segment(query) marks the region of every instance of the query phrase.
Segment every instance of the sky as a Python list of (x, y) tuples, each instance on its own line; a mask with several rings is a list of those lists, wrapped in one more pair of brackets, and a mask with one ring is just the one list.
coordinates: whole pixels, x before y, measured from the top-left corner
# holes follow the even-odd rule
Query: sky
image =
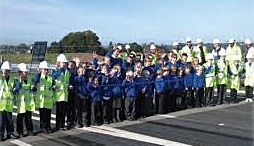
[(90, 30), (94, 31), (99, 36), (101, 44), (106, 45), (110, 42), (128, 43), (132, 42), (145, 43), (154, 42), (158, 44), (172, 44), (173, 41), (184, 42), (186, 37), (191, 37), (194, 43), (197, 37), (203, 38), (204, 42), (212, 42), (212, 38), (219, 38), (221, 42), (225, 42), (231, 37), (241, 41), (248, 37), (254, 41), (254, 0), (124, 0), (60, 0), (0, 0), (0, 44), (15, 44), (24, 43), (29, 44), (35, 41), (47, 41), (50, 43), (54, 41), (58, 41), (70, 32)]

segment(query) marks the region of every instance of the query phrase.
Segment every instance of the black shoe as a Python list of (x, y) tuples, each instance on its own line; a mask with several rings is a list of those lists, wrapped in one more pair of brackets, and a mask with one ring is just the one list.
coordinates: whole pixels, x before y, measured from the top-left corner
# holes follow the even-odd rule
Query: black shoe
[(28, 131), (27, 135), (30, 136), (35, 136), (37, 134), (35, 133), (36, 132)]
[(7, 135), (7, 139), (17, 139), (21, 138), (17, 135), (13, 133), (9, 135)]
[(83, 124), (79, 124), (78, 123), (77, 128), (83, 128)]
[(47, 128), (46, 131), (45, 135), (46, 134), (51, 134), (52, 132), (50, 128)]
[(28, 135), (21, 133), (23, 134), (18, 134), (18, 135), (20, 138), (25, 137)]
[(2, 137), (1, 135), (0, 139), (1, 141), (5, 141), (6, 140), (3, 135)]

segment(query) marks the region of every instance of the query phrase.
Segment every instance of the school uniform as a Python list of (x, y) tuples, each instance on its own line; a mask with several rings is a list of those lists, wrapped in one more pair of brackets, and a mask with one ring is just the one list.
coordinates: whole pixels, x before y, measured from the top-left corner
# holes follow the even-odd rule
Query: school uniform
[(177, 75), (175, 73), (171, 73), (170, 75), (171, 79), (171, 83), (172, 87), (171, 96), (172, 96), (171, 101), (170, 99), (172, 111), (175, 111), (176, 109), (176, 99), (178, 95), (176, 88), (174, 88), (174, 85), (178, 84), (177, 83)]
[(112, 92), (111, 87), (109, 81), (109, 75), (105, 75), (105, 73), (102, 78), (101, 87), (102, 104), (103, 123), (106, 124), (108, 124), (112, 122), (112, 99), (111, 101), (112, 96)]
[(51, 113), (53, 105), (53, 94), (54, 90), (52, 88), (55, 83), (54, 82), (51, 76), (47, 75), (42, 75), (40, 73), (36, 74), (33, 80), (33, 82), (36, 88), (33, 90), (36, 91), (35, 103), (35, 107), (39, 109), (40, 121), (40, 127), (41, 131), (47, 134), (51, 133), (51, 122), (50, 124), (51, 117)]
[(153, 85), (150, 80), (146, 79), (144, 79), (145, 90), (144, 97), (144, 101), (141, 105), (143, 110), (141, 112), (144, 117), (151, 116), (153, 113), (153, 97), (154, 89)]
[(7, 139), (14, 138), (14, 139), (19, 138), (18, 136), (14, 134), (14, 127), (12, 118), (13, 104), (14, 96), (12, 91), (15, 85), (14, 83), (14, 79), (11, 77), (10, 76), (6, 77), (1, 76), (0, 79), (1, 94), (0, 97), (0, 140), (3, 141), (5, 140), (4, 135), (6, 129), (7, 135)]
[(213, 96), (214, 88), (216, 85), (216, 74), (217, 68), (215, 64), (212, 64), (211, 66), (207, 63), (206, 63), (202, 66), (204, 67), (205, 83), (205, 100), (206, 106), (215, 105), (215, 102)]
[[(79, 75), (75, 77), (76, 91), (76, 97), (75, 101), (76, 107), (76, 112), (78, 127), (82, 128), (83, 126), (88, 127), (91, 125), (91, 99), (88, 92), (87, 87), (87, 82), (88, 82), (86, 77), (84, 76), (86, 75)], [(84, 124), (86, 125), (83, 125), (83, 113), (84, 115)]]
[(161, 75), (159, 78), (158, 76), (155, 80), (156, 97), (155, 100), (155, 109), (157, 110), (155, 110), (157, 114), (164, 114), (165, 112), (165, 93), (166, 85), (165, 81), (162, 77)]
[(90, 93), (92, 101), (91, 108), (91, 121), (92, 125), (96, 125), (97, 126), (102, 124), (102, 120), (101, 107), (101, 103), (102, 101), (101, 96), (100, 89), (99, 85), (93, 85), (93, 84), (90, 80), (87, 85), (87, 88)]
[(134, 71), (135, 62), (134, 64), (133, 60), (131, 63), (129, 63), (125, 60), (124, 59), (122, 66), (122, 68), (124, 72), (129, 71)]
[(33, 132), (34, 128), (33, 127), (32, 116), (32, 112), (36, 111), (35, 110), (35, 106), (34, 95), (36, 95), (32, 92), (31, 87), (32, 83), (30, 79), (26, 79), (22, 81), (19, 81), (18, 85), (17, 83), (16, 85), (16, 89), (15, 93), (16, 97), (17, 113), (18, 113), (17, 118), (17, 126), (16, 130), (19, 135), (21, 136), (25, 136), (23, 128), (23, 121), (25, 121), (26, 128), (27, 132), (27, 135), (34, 135)]
[(204, 90), (205, 78), (203, 74), (200, 75), (196, 73), (195, 75), (194, 73), (193, 84), (194, 91), (195, 103), (195, 107), (203, 107), (205, 105), (204, 98)]
[(185, 108), (186, 104), (185, 101), (186, 103), (186, 101), (184, 97), (184, 80), (183, 76), (177, 76), (175, 79), (175, 84), (173, 85), (175, 92), (174, 97), (176, 97), (176, 110), (180, 110)]
[(134, 78), (134, 82), (136, 82), (137, 86), (137, 101), (136, 99), (137, 103), (136, 101), (137, 109), (137, 116), (138, 118), (142, 116), (143, 116), (142, 110), (143, 111), (144, 111), (144, 107), (141, 105), (144, 105), (145, 91), (144, 77), (140, 75), (141, 76), (137, 76)]
[(184, 84), (185, 90), (184, 95), (185, 93), (184, 97), (185, 96), (184, 98), (186, 99), (186, 104), (188, 108), (194, 107), (195, 106), (194, 101), (194, 93), (192, 87), (193, 89), (193, 78), (194, 78), (192, 73), (188, 73), (184, 75)]
[(230, 88), (230, 98), (228, 99), (228, 103), (236, 103), (237, 101), (237, 92), (240, 88), (240, 76), (244, 73), (242, 72), (243, 70), (243, 66), (239, 64), (238, 65), (234, 64), (231, 64), (229, 67), (229, 78), (230, 84), (229, 82)]
[(122, 84), (124, 90), (125, 96), (124, 94), (125, 98), (125, 112), (127, 120), (136, 120), (137, 118), (137, 87), (136, 83), (132, 80), (124, 79), (123, 83)]
[(218, 94), (217, 92), (218, 96), (215, 99), (214, 104), (219, 103), (219, 104), (223, 104), (224, 102), (224, 100), (226, 96), (226, 90), (228, 82), (228, 74), (229, 66), (229, 62), (226, 60), (219, 59), (217, 63), (218, 68), (217, 79), (217, 84)]
[(114, 73), (114, 74), (110, 79), (110, 83), (112, 87), (111, 90), (112, 88), (112, 114), (113, 122), (120, 122), (122, 120), (120, 114), (121, 110), (123, 110), (122, 103), (122, 98), (123, 94), (122, 87), (122, 79), (121, 74)]
[(165, 104), (165, 112), (167, 113), (173, 110), (172, 107), (172, 100), (173, 102), (172, 97), (172, 90), (173, 92), (171, 76), (169, 75), (165, 75), (167, 76), (163, 76), (163, 78), (166, 84), (165, 91), (165, 96), (164, 100)]

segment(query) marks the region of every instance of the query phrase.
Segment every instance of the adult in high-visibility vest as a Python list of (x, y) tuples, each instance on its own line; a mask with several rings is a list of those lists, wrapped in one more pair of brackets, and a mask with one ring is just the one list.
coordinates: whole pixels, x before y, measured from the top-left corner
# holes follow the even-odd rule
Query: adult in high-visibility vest
[[(16, 96), (17, 114), (18, 112), (16, 124), (17, 126), (16, 130), (20, 137), (23, 137), (28, 135), (30, 136), (34, 135), (33, 130), (34, 130), (33, 126), (32, 117), (32, 112), (36, 111), (35, 110), (35, 107), (34, 94), (31, 90), (32, 82), (30, 78), (28, 78), (28, 70), (26, 64), (22, 63), (21, 62), (18, 66), (19, 70), (19, 80), (17, 84), (16, 82), (16, 89), (17, 91)], [(27, 134), (24, 134), (23, 127), (23, 121), (25, 120), (27, 132)]]
[(247, 40), (246, 38), (244, 42), (246, 50), (245, 53), (244, 58), (246, 63), (247, 61), (248, 60), (246, 56), (248, 55), (246, 54), (249, 54), (253, 56), (254, 54), (254, 48), (253, 48), (251, 40), (248, 38)]
[(214, 63), (214, 58), (212, 54), (210, 53), (208, 53), (206, 58), (208, 61), (203, 65), (204, 69), (205, 79), (205, 93), (206, 105), (212, 106), (214, 105), (214, 101), (213, 94), (214, 88), (216, 85), (216, 70), (217, 68), (215, 64)]
[(10, 73), (11, 67), (9, 62), (8, 61), (4, 61), (1, 67), (2, 72), (2, 76), (0, 78), (0, 140), (3, 141), (5, 140), (4, 134), (6, 129), (7, 133), (7, 139), (13, 138), (14, 139), (20, 138), (15, 134), (14, 133), (14, 127), (12, 118), (13, 104), (14, 97), (13, 92), (15, 89), (14, 79), (11, 76), (10, 78)]
[(177, 56), (177, 60), (180, 60), (181, 58), (180, 50), (179, 43), (177, 42), (173, 42), (173, 45), (172, 52), (176, 54)]
[(198, 56), (199, 62), (202, 66), (206, 61), (206, 57), (205, 57), (207, 54), (207, 47), (203, 45), (203, 40), (201, 38), (197, 38), (197, 46), (194, 47), (193, 52), (194, 50), (194, 54), (197, 58)]
[(222, 50), (225, 51), (225, 49), (221, 47), (219, 39), (214, 39), (213, 42), (213, 48), (214, 48), (212, 52), (213, 56), (214, 56), (214, 60), (217, 61), (220, 59), (220, 55), (219, 54), (221, 53), (218, 53)]
[(65, 130), (65, 119), (67, 111), (68, 94), (69, 84), (70, 73), (67, 67), (68, 60), (64, 54), (60, 54), (57, 58), (57, 62), (59, 62), (60, 67), (53, 75), (53, 80), (55, 81), (56, 89), (54, 94), (54, 98), (56, 103), (56, 130)]
[(237, 92), (240, 88), (240, 77), (242, 74), (242, 72), (244, 68), (244, 66), (240, 64), (241, 60), (241, 57), (237, 55), (233, 57), (234, 60), (232, 64), (230, 64), (229, 71), (229, 76), (230, 74), (228, 81), (229, 81), (230, 89), (230, 96), (229, 103), (236, 103), (237, 101), (236, 102), (237, 96)]
[(218, 94), (217, 94), (218, 96), (214, 98), (218, 99), (219, 104), (223, 104), (225, 98), (227, 85), (228, 81), (227, 82), (228, 78), (228, 74), (229, 62), (225, 59), (226, 57), (226, 53), (225, 49), (221, 49), (219, 52), (220, 59), (216, 62), (217, 66), (218, 66), (217, 79), (217, 84)]
[(240, 48), (236, 43), (235, 39), (231, 38), (230, 40), (229, 38), (228, 44), (229, 44), (226, 50), (227, 56), (226, 55), (226, 60), (228, 60), (230, 64), (234, 62), (234, 58), (235, 56), (239, 56), (241, 60), (242, 56), (241, 50)]
[(150, 53), (152, 57), (152, 65), (155, 65), (157, 61), (157, 57), (156, 53), (157, 53), (156, 47), (153, 43), (150, 47)]
[(249, 52), (246, 56), (247, 62), (245, 64), (245, 79), (244, 83), (245, 87), (246, 101), (248, 102), (252, 102), (253, 96), (253, 92), (254, 82), (253, 78), (254, 80), (254, 66), (253, 57), (254, 57), (252, 53), (253, 52)]
[(183, 55), (181, 54), (186, 53), (188, 55), (187, 62), (190, 63), (192, 62), (192, 60), (195, 56), (195, 52), (193, 51), (193, 47), (191, 42), (191, 38), (189, 37), (187, 37), (185, 41), (186, 41), (186, 45), (181, 49), (180, 54)]
[(39, 109), (40, 119), (40, 128), (42, 132), (46, 134), (50, 134), (52, 132), (51, 129), (50, 121), (51, 119), (51, 113), (53, 105), (53, 97), (54, 83), (52, 79), (52, 76), (48, 75), (49, 66), (48, 65), (46, 61), (44, 61), (39, 64), (40, 73), (36, 74), (33, 80), (34, 87), (33, 85), (31, 89), (35, 91), (36, 88), (35, 106)]

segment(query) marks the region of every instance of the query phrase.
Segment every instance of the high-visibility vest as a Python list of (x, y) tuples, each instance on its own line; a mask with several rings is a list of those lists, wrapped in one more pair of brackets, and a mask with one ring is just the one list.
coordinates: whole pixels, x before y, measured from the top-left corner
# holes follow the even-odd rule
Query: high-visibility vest
[(224, 60), (219, 59), (216, 64), (217, 64), (218, 68), (223, 72), (218, 72), (217, 80), (217, 84), (227, 84), (227, 80), (229, 62), (228, 62), (226, 59), (224, 63)]
[(46, 81), (45, 76), (42, 75), (40, 79), (40, 81), (37, 85), (37, 91), (35, 101), (36, 108), (43, 108), (52, 109), (53, 105), (53, 97), (52, 84), (53, 80), (52, 82), (52, 78), (51, 76), (47, 76), (47, 80)]
[(27, 111), (35, 111), (35, 108), (34, 93), (29, 92), (31, 91), (31, 81), (29, 78), (26, 85), (23, 81), (22, 86), (22, 87), (19, 92), (16, 99), (17, 109), (17, 113), (25, 113)]
[(193, 49), (188, 47), (187, 45), (185, 46), (180, 50), (180, 54), (183, 55), (181, 54), (186, 53), (188, 55), (187, 62), (192, 62), (192, 60), (195, 56), (195, 53)]
[(251, 67), (247, 61), (245, 64), (245, 72), (246, 70), (245, 75), (245, 79), (244, 84), (245, 86), (249, 86), (253, 87), (254, 85), (254, 80), (253, 82), (254, 74), (254, 65), (253, 64), (254, 62), (252, 62)]
[[(212, 87), (216, 86), (216, 67), (215, 66), (217, 65), (213, 64), (210, 72), (206, 74), (205, 75), (205, 87)], [(202, 65), (206, 68), (209, 68), (208, 63), (204, 63), (206, 64)]]
[(177, 56), (177, 60), (180, 60), (181, 58), (181, 56), (179, 52), (181, 51), (179, 50), (178, 52), (176, 49), (172, 49), (172, 52), (176, 54)]
[(152, 58), (152, 65), (155, 65), (157, 61), (157, 58), (155, 54), (151, 54)]
[(229, 45), (226, 50), (227, 56), (226, 55), (226, 60), (228, 60), (230, 64), (234, 62), (234, 57), (237, 55), (241, 57), (242, 59), (242, 55), (241, 50), (239, 46), (235, 44), (232, 48), (230, 45)]
[(55, 101), (58, 102), (63, 101), (67, 102), (68, 100), (68, 92), (69, 82), (70, 74), (68, 70), (66, 70), (64, 74), (62, 73), (61, 73), (59, 78), (55, 79), (56, 89), (54, 95)]
[(14, 79), (10, 77), (8, 83), (8, 85), (5, 78), (3, 77), (1, 77), (0, 80), (0, 111), (4, 111), (11, 112), (13, 111), (13, 104), (14, 96), (12, 91), (14, 86)]
[(128, 54), (127, 52), (121, 52), (118, 57), (121, 58), (121, 59), (123, 62), (125, 58), (126, 58)]
[[(194, 52), (194, 56), (198, 58), (199, 59), (199, 63), (201, 63), (202, 60), (201, 55), (201, 51), (199, 47), (197, 45), (196, 48), (195, 46), (193, 50)], [(206, 56), (207, 52), (207, 47), (205, 46), (201, 47), (203, 48), (203, 51), (205, 56), (204, 57)], [(207, 62), (207, 59), (206, 60)]]
[(230, 67), (230, 69), (233, 74), (233, 75), (230, 76), (228, 81), (230, 86), (228, 86), (232, 89), (234, 89), (239, 90), (240, 88), (240, 80), (239, 73), (243, 70), (243, 66), (239, 64), (238, 70), (235, 64), (231, 64)]

